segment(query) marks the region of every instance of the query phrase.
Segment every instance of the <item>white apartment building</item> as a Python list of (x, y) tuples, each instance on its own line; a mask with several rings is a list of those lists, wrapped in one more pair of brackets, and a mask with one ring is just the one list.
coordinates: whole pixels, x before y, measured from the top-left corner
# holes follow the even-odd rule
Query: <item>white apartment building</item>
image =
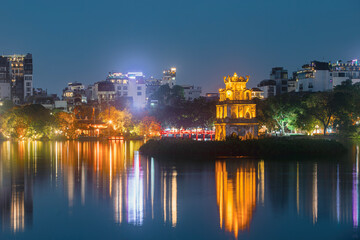
[(114, 84), (116, 95), (119, 98), (124, 97), (133, 99), (132, 100), (133, 107), (138, 108), (144, 108), (146, 104), (146, 90), (145, 77), (142, 72), (129, 72), (125, 74), (121, 73), (110, 73), (106, 80)]
[(257, 87), (264, 93), (262, 94), (263, 98), (273, 97), (277, 94), (276, 81), (274, 80), (268, 79), (260, 82)]
[(296, 92), (319, 92), (331, 90), (333, 86), (332, 81), (330, 77), (330, 63), (314, 61), (309, 64), (304, 65), (302, 70), (296, 72)]
[(184, 96), (185, 100), (190, 101), (194, 100), (195, 99), (200, 97), (201, 93), (202, 90), (200, 86), (188, 85), (180, 85), (183, 87), (184, 91)]

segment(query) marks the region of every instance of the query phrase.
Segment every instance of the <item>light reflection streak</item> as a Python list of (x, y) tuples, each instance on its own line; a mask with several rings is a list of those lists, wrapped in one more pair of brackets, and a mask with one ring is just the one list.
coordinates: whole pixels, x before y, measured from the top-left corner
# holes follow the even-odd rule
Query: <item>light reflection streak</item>
[(154, 219), (154, 193), (155, 189), (154, 180), (155, 176), (153, 175), (155, 175), (154, 164), (154, 160), (155, 159), (151, 158), (151, 207), (152, 215), (152, 219)]
[(264, 206), (265, 198), (265, 171), (264, 162), (263, 160), (258, 162), (258, 175), (257, 173), (258, 179), (258, 201), (262, 204), (260, 205)]
[(299, 202), (300, 194), (299, 190), (300, 192), (299, 187), (300, 189), (299, 184), (300, 186), (299, 181), (299, 162), (297, 162), (297, 172), (296, 176), (297, 174), (296, 187), (296, 202), (297, 210), (297, 214), (299, 214), (300, 209)]
[(142, 225), (143, 219), (143, 201), (144, 197), (143, 192), (144, 191), (143, 180), (142, 172), (140, 168), (139, 153), (135, 151), (134, 158), (134, 168), (133, 172), (129, 176), (127, 180), (128, 186), (127, 191), (128, 213), (127, 211), (128, 217), (128, 222), (131, 223), (138, 225)]
[(336, 185), (337, 183), (336, 190), (336, 213), (338, 224), (340, 221), (340, 186), (339, 169), (339, 164), (337, 164), (337, 178)]
[(176, 170), (173, 170), (172, 175), (171, 198), (171, 217), (172, 227), (175, 227), (177, 223), (177, 174)]
[(24, 230), (25, 222), (25, 217), (24, 198), (24, 193), (22, 192), (18, 192), (14, 191), (12, 194), (11, 201), (11, 211), (10, 209), (11, 214), (10, 219), (11, 217), (10, 225), (11, 229), (15, 232)]
[(313, 223), (314, 225), (317, 221), (318, 215), (318, 191), (317, 174), (317, 163), (314, 164), (313, 174), (313, 178), (312, 195), (312, 207)]
[(358, 201), (359, 196), (358, 189), (358, 184), (359, 166), (359, 146), (356, 146), (356, 159), (354, 168), (353, 173), (353, 189), (352, 193), (353, 197), (353, 215), (353, 224), (354, 228), (357, 228), (358, 226), (358, 214), (359, 216)]

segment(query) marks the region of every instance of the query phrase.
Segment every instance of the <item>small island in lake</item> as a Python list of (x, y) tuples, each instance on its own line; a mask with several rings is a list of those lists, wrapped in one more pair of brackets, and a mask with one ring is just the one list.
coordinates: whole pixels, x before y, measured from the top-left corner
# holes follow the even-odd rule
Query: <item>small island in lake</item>
[(294, 156), (306, 156), (317, 157), (340, 156), (347, 152), (343, 144), (335, 140), (322, 139), (306, 138), (279, 137), (277, 138), (266, 138), (260, 139), (238, 140), (216, 141), (199, 141), (179, 139), (172, 139), (150, 140), (140, 147), (140, 152), (145, 155), (154, 156), (188, 157), (200, 156), (204, 157), (211, 156), (238, 156), (261, 157)]

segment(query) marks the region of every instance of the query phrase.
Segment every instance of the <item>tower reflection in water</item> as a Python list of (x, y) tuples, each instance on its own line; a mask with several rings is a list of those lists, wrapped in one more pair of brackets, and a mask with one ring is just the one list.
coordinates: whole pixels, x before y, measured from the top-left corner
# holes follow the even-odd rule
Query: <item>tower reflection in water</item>
[[(215, 166), (217, 197), (217, 202), (219, 207), (220, 223), (220, 227), (228, 231), (233, 233), (236, 238), (239, 232), (249, 228), (256, 205), (256, 173), (254, 165), (251, 162), (237, 167), (234, 171), (229, 173), (226, 167), (226, 163), (218, 161)], [(263, 197), (263, 193), (261, 189), (260, 196)], [(262, 179), (259, 183), (263, 184)]]

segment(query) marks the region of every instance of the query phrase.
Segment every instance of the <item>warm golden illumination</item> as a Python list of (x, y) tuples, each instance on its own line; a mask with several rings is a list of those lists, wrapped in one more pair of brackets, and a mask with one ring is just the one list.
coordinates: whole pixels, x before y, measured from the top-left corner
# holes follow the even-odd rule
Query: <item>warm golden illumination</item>
[(233, 76), (224, 77), (225, 89), (219, 89), (220, 97), (219, 103), (216, 107), (216, 111), (215, 136), (215, 140), (225, 140), (226, 137), (236, 135), (236, 137), (247, 138), (252, 138), (257, 136), (256, 106), (252, 101), (252, 90), (245, 87), (249, 79), (249, 75), (245, 78), (234, 73)]
[(220, 224), (220, 228), (224, 227), (226, 231), (232, 232), (237, 239), (239, 232), (249, 228), (250, 224), (256, 205), (256, 178), (255, 167), (251, 164), (238, 168), (233, 176), (228, 176), (228, 172), (226, 169), (226, 162), (217, 161), (215, 166), (217, 197), (217, 203), (219, 208)]

